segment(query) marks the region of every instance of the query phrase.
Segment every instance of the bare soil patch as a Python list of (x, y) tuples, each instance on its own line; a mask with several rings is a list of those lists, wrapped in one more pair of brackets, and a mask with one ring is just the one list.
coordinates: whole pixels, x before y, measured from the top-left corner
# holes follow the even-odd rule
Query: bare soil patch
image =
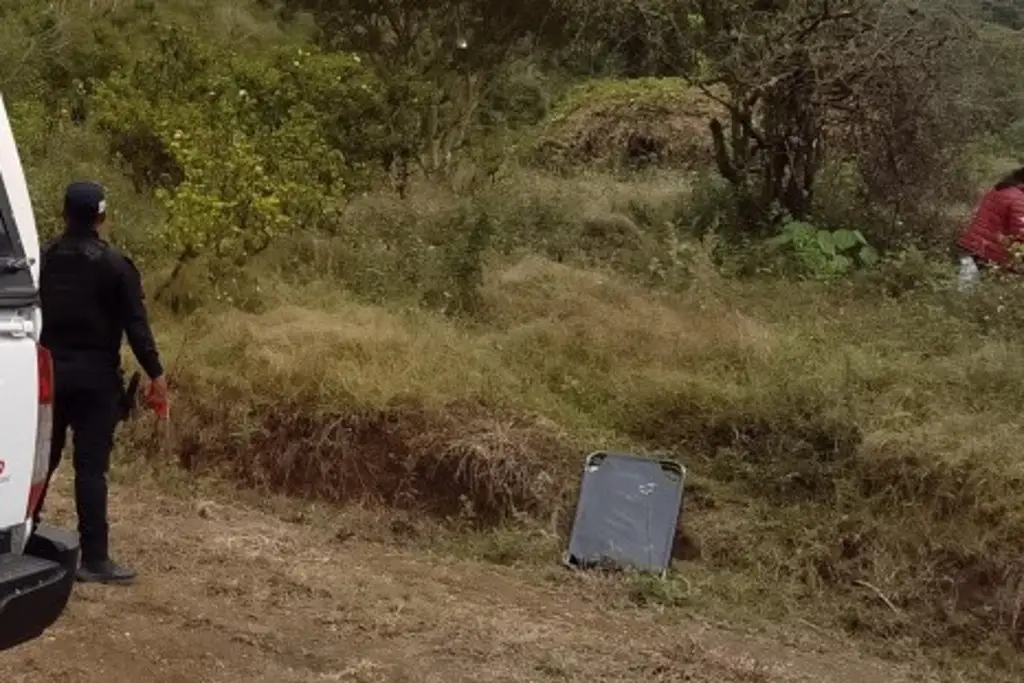
[[(427, 555), (378, 544), (337, 541), (330, 525), (287, 523), (261, 512), (220, 501), (202, 505), (162, 494), (146, 483), (117, 487), (113, 503), (115, 549), (142, 571), (139, 584), (131, 588), (79, 587), (69, 613), (45, 638), (3, 656), (4, 679), (13, 683), (90, 683), (113, 680), (150, 680), (155, 683), (355, 681), (629, 681), (879, 683), (938, 680), (925, 670), (885, 663), (830, 641), (795, 632), (789, 645), (690, 620), (669, 619), (655, 611), (632, 609), (611, 598), (602, 582), (555, 571), (546, 574)], [(58, 519), (70, 518), (65, 482), (53, 502)]]

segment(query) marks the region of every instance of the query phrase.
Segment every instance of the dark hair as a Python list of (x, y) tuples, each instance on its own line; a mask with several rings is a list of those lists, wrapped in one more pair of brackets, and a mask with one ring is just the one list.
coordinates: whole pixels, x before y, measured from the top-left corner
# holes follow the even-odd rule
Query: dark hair
[(1013, 187), (1024, 185), (1024, 167), (1021, 167), (1010, 173), (995, 185), (995, 190), (1001, 190)]

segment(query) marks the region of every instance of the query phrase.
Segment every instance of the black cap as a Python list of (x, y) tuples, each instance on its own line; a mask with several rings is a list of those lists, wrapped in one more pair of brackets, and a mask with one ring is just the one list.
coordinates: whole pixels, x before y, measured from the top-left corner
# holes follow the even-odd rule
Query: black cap
[(106, 201), (104, 189), (99, 184), (91, 182), (73, 182), (66, 188), (64, 203), (64, 210), (69, 229), (76, 230), (90, 230), (94, 229), (99, 218), (106, 213)]

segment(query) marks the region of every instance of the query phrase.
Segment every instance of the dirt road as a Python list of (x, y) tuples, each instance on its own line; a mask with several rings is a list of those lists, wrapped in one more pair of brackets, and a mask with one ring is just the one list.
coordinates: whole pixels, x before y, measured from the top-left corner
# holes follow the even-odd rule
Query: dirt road
[[(218, 504), (210, 514), (198, 514), (195, 505), (145, 487), (120, 488), (114, 493), (115, 537), (123, 556), (141, 570), (140, 582), (132, 588), (77, 586), (70, 612), (44, 639), (0, 656), (0, 672), (5, 683), (120, 683), (351, 682), (660, 681), (884, 683), (924, 679), (849, 651), (804, 651), (696, 624), (660, 623), (656, 611), (610, 607), (578, 581), (466, 561), (441, 558), (379, 545), (337, 541), (331, 529), (285, 522), (257, 510)], [(65, 496), (56, 514), (68, 520)]]

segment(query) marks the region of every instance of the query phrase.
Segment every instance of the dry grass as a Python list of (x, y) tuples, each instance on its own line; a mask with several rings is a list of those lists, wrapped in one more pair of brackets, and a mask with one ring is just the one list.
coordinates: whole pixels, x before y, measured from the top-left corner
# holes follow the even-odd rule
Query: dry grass
[[(650, 448), (677, 452), (694, 474), (677, 555), (690, 559), (684, 594), (728, 604), (756, 604), (762, 615), (812, 614), (816, 622), (889, 639), (997, 653), (1001, 643), (1021, 645), (1024, 592), (1024, 459), (1016, 428), (1021, 406), (1017, 340), (979, 336), (976, 328), (930, 300), (881, 301), (793, 285), (742, 285), (722, 280), (708, 267), (699, 269), (687, 294), (655, 294), (611, 275), (529, 258), (488, 271), (479, 323), (458, 323), (428, 312), (364, 305), (324, 285), (272, 291), (265, 315), (228, 312), (168, 333), (165, 348), (185, 350), (172, 369), (178, 380), (177, 440), (189, 468), (214, 468), (252, 485), (336, 501), (375, 502), (493, 526), (532, 519), (543, 527), (562, 531), (583, 454), (604, 447)], [(528, 530), (478, 544), (481, 554), (501, 562), (551, 558), (552, 544), (538, 541)]]

